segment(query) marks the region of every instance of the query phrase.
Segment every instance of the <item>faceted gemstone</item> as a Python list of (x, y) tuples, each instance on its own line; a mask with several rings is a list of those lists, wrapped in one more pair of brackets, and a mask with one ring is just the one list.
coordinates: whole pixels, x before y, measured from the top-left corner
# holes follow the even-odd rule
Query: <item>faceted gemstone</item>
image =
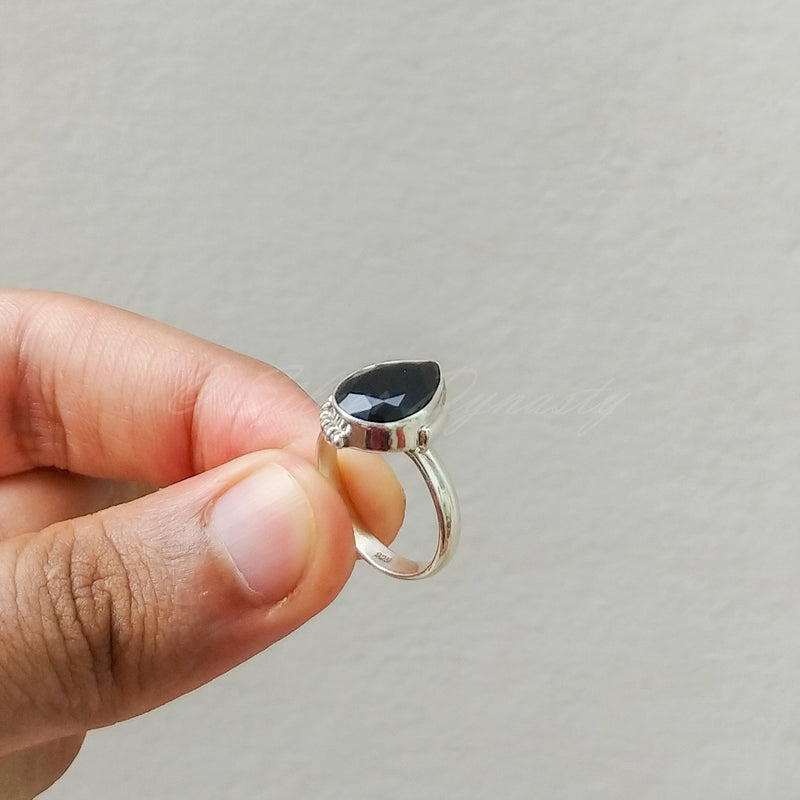
[(341, 410), (353, 417), (370, 422), (383, 423), (399, 421), (424, 408), (432, 398), (441, 380), (439, 365), (432, 361), (379, 364), (365, 372), (348, 377), (337, 387), (334, 398)]

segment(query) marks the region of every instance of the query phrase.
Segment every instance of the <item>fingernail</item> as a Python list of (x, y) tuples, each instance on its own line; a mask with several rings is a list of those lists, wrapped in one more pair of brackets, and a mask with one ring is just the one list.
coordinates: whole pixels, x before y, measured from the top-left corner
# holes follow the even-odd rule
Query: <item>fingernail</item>
[(311, 506), (299, 483), (283, 468), (275, 464), (271, 464), (244, 478), (233, 486), (215, 502), (209, 517), (210, 525), (215, 529), (248, 586), (269, 601), (277, 601), (287, 596), (297, 584), (304, 570), (310, 553), (314, 524)]

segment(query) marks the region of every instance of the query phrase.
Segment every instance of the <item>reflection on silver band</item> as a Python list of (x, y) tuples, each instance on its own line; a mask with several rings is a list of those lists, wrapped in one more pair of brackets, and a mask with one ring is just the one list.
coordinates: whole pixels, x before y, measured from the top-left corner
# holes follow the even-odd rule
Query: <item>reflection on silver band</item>
[[(457, 542), (459, 526), (459, 516), (458, 505), (449, 480), (438, 461), (430, 450), (416, 450), (407, 453), (421, 473), (432, 498), (438, 522), (438, 542), (436, 552), (429, 563), (423, 564), (395, 553), (365, 529), (358, 519), (355, 511), (351, 508), (356, 546), (360, 557), (385, 574), (402, 579), (417, 579), (432, 575), (444, 566), (450, 558)], [(317, 445), (318, 466), (321, 472), (340, 489), (341, 479), (338, 466), (337, 449), (320, 433)], [(341, 492), (344, 498), (347, 493)]]

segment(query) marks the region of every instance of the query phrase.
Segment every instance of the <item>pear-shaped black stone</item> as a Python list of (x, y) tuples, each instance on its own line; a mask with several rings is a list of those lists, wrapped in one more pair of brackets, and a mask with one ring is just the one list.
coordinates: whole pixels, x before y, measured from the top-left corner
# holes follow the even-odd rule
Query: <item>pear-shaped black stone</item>
[(366, 421), (380, 423), (396, 422), (410, 416), (425, 407), (431, 400), (439, 385), (441, 378), (439, 365), (433, 361), (414, 362), (391, 362), (376, 365), (365, 371), (350, 376), (342, 381), (335, 391), (334, 398), (340, 409), (350, 416)]

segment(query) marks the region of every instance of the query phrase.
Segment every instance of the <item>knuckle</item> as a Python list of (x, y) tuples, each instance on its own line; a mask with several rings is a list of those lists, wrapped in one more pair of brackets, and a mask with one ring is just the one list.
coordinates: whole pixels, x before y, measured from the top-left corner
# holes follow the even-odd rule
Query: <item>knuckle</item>
[(44, 361), (32, 356), (42, 338), (48, 336), (48, 321), (51, 315), (41, 314), (41, 304), (34, 303), (29, 305), (17, 315), (11, 337), (16, 361), (12, 372), (16, 389), (10, 415), (10, 422), (17, 448), (31, 463), (46, 464), (67, 468), (69, 457), (66, 432), (59, 409), (57, 371), (54, 360)]
[(53, 527), (39, 582), (39, 601), (51, 671), (58, 686), (58, 695), (72, 718), (99, 720), (116, 717), (127, 696), (138, 688), (152, 633), (157, 630), (159, 614), (152, 577), (142, 559), (120, 549), (100, 513), (80, 519), (80, 532), (72, 520)]

